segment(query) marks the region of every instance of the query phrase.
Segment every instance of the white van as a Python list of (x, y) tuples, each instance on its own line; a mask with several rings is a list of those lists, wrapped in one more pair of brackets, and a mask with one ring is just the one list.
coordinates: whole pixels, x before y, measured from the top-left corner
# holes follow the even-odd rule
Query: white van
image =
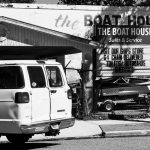
[(26, 142), (35, 134), (45, 133), (46, 136), (53, 136), (59, 134), (59, 130), (61, 129), (70, 127), (74, 125), (74, 119), (71, 114), (72, 102), (71, 92), (66, 80), (65, 74), (61, 64), (54, 61), (46, 61), (24, 60), (5, 60), (0, 62), (0, 136), (6, 136), (9, 141), (15, 143)]

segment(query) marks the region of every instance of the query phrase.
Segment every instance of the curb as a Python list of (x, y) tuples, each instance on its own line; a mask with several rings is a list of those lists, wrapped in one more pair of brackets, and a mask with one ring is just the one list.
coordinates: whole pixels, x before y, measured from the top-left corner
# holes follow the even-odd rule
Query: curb
[(100, 134), (96, 134), (96, 135), (85, 136), (71, 137), (66, 137), (54, 138), (40, 139), (30, 139), (29, 143), (30, 142), (34, 142), (41, 141), (50, 141), (48, 140), (53, 141), (66, 140), (74, 140), (87, 139), (94, 139), (98, 138), (102, 138), (106, 137)]
[(128, 137), (143, 136), (150, 136), (150, 130), (135, 130), (119, 131), (111, 131), (107, 132), (106, 130), (106, 132), (102, 130), (102, 133), (100, 134), (90, 135), (86, 136), (82, 136), (66, 137), (60, 137), (56, 138), (58, 137), (55, 138), (51, 137), (53, 138), (49, 137), (45, 137), (45, 139), (40, 138), (38, 139), (31, 139), (30, 142), (45, 141), (52, 141), (67, 140), (73, 140), (88, 139), (106, 138), (111, 138), (124, 137)]
[(130, 120), (122, 120), (125, 121), (137, 122), (146, 123), (150, 123), (150, 120), (137, 120), (139, 119), (132, 120), (128, 119)]
[(136, 136), (150, 136), (150, 130), (130, 130), (126, 131), (115, 131), (105, 132), (105, 136), (106, 138), (108, 137), (112, 138), (110, 137), (127, 137), (131, 136), (129, 137)]
[(87, 139), (91, 139), (106, 138), (111, 138), (124, 137), (128, 137), (143, 136), (150, 136), (150, 130), (130, 130), (126, 131), (116, 131), (104, 132), (101, 134), (92, 135), (88, 136), (84, 136), (70, 137), (65, 137), (55, 138), (39, 139), (32, 139), (28, 142), (46, 141), (53, 141), (68, 140), (74, 140)]

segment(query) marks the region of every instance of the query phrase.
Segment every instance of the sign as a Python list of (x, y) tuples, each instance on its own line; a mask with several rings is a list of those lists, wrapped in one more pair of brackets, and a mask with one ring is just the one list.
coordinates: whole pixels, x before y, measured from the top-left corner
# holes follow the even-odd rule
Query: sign
[(150, 53), (149, 46), (143, 45), (138, 46), (136, 45), (125, 45), (121, 46), (117, 45), (113, 45), (106, 48), (105, 49), (103, 52), (101, 50), (97, 50), (97, 67), (100, 68), (98, 72), (98, 74), (102, 75), (103, 76), (139, 76), (144, 74), (149, 75), (150, 75)]
[(97, 52), (97, 69), (99, 70), (97, 73), (98, 76), (150, 76), (150, 19), (150, 14), (149, 16), (150, 9), (147, 7), (141, 7), (143, 8), (138, 7), (134, 8), (135, 7), (129, 7), (128, 9), (118, 8), (114, 11), (106, 11), (94, 17), (94, 21), (90, 17), (86, 19), (86, 24), (93, 26), (93, 40), (99, 42), (100, 46)]

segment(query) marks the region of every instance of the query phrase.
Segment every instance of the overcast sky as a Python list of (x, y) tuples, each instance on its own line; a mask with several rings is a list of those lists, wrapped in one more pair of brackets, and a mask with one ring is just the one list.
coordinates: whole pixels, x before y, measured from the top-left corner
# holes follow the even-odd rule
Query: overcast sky
[(57, 4), (59, 0), (36, 0), (36, 3), (45, 4)]

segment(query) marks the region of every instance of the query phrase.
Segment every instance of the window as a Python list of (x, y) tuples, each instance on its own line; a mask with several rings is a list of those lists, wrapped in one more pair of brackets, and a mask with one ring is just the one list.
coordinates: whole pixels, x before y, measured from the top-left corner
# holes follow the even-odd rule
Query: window
[(30, 79), (30, 83), (32, 88), (42, 88), (46, 86), (45, 78), (44, 75), (42, 67), (38, 66), (32, 66), (28, 67), (28, 70)]
[(24, 80), (22, 71), (21, 67), (17, 66), (9, 66), (5, 67), (0, 67), (0, 89), (16, 89), (23, 88), (24, 86)]
[(52, 87), (61, 87), (63, 84), (61, 74), (59, 68), (56, 66), (49, 66), (47, 67), (46, 68), (47, 72), (49, 81), (49, 85)]

